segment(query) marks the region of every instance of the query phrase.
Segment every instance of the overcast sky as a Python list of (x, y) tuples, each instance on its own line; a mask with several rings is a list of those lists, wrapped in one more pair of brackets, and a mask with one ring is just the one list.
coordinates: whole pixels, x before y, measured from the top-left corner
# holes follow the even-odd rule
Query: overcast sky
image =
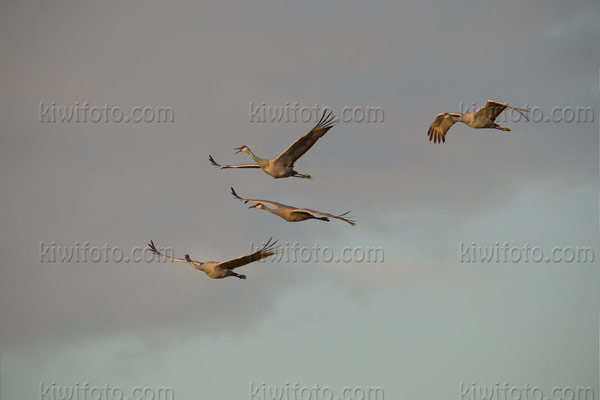
[[(111, 1), (105, 2), (4, 0), (0, 5), (0, 178), (1, 221), (0, 338), (1, 399), (39, 398), (40, 381), (70, 387), (77, 382), (124, 387), (168, 385), (179, 399), (248, 399), (251, 382), (277, 386), (290, 382), (333, 387), (382, 386), (388, 399), (460, 398), (460, 382), (491, 386), (497, 382), (541, 387), (547, 394), (558, 385), (598, 387), (600, 302), (599, 151), (600, 4), (596, 1), (389, 1), (205, 2)], [(198, 260), (226, 260), (243, 254), (272, 236), (282, 242), (331, 248), (337, 255), (344, 247), (384, 249), (383, 263), (259, 262), (240, 269), (249, 279), (214, 280), (182, 263), (40, 262), (40, 245), (73, 246), (77, 243), (121, 248), (125, 252), (152, 241)], [(250, 103), (271, 105), (328, 106), (338, 114), (343, 107), (380, 107), (384, 113), (384, 122), (340, 122), (295, 164), (298, 172), (311, 174), (314, 180), (274, 179), (257, 170), (219, 170), (208, 163), (209, 153), (222, 163), (247, 163), (251, 158), (232, 149), (247, 144), (259, 157), (274, 157), (317, 122), (250, 122)], [(426, 129), (438, 112), (461, 112), (461, 104), (482, 106), (489, 99), (541, 109), (548, 116), (554, 107), (592, 109), (593, 121), (503, 121), (513, 131), (473, 130), (459, 123), (449, 131), (445, 145), (429, 143)], [(128, 111), (134, 107), (173, 107), (173, 123), (41, 122), (40, 104), (61, 106), (110, 104)], [(594, 262), (460, 262), (460, 243), (538, 247), (549, 254), (555, 246), (593, 248)], [(228, 193), (232, 185), (241, 194), (336, 213), (352, 210), (357, 227), (338, 221), (289, 223), (259, 210), (250, 210)]]

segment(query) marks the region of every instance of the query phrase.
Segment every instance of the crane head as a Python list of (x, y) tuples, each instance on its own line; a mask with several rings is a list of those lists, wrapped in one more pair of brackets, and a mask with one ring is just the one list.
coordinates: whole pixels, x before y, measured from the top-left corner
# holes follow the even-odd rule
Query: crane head
[(242, 145), (241, 147), (234, 149), (237, 150), (236, 154), (240, 152), (244, 152), (247, 151), (248, 147), (246, 145)]
[(447, 113), (443, 113), (444, 116), (448, 116), (450, 114), (446, 112)]
[(189, 254), (185, 254), (184, 257), (187, 261), (191, 261)]
[(265, 207), (261, 204), (263, 203), (256, 203), (255, 205), (248, 207), (251, 208), (263, 209)]

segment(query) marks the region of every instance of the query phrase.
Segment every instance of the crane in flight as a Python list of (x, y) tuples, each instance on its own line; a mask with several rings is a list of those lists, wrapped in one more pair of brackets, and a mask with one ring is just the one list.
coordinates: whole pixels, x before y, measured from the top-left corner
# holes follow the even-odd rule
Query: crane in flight
[[(249, 207), (250, 208), (262, 209), (280, 217), (289, 222), (295, 222), (313, 219), (329, 222), (329, 218), (335, 218), (346, 222), (355, 227), (356, 222), (349, 218), (345, 217), (350, 211), (343, 214), (337, 215), (326, 213), (304, 208), (302, 209), (272, 201), (264, 200), (248, 199), (240, 197), (236, 192), (232, 186), (231, 188), (231, 192), (234, 197), (242, 201), (246, 204), (250, 202), (255, 204)], [(265, 204), (272, 206), (273, 208), (266, 207)]]
[(190, 258), (189, 254), (185, 254), (183, 259), (168, 256), (159, 252), (152, 240), (148, 245), (153, 253), (159, 256), (179, 262), (186, 262), (194, 268), (203, 272), (211, 278), (216, 279), (221, 279), (232, 276), (242, 279), (246, 279), (246, 275), (238, 274), (232, 270), (245, 265), (276, 254), (276, 249), (275, 245), (277, 241), (271, 242), (272, 238), (261, 248), (253, 253), (232, 259), (220, 262), (209, 261), (205, 262), (195, 261)]
[(458, 113), (444, 113), (438, 114), (430, 126), (428, 131), (429, 141), (436, 143), (444, 143), (447, 131), (457, 122), (461, 122), (472, 128), (481, 129), (485, 128), (496, 129), (503, 131), (511, 131), (511, 129), (498, 125), (495, 121), (498, 116), (507, 108), (516, 110), (528, 120), (527, 113), (531, 111), (527, 109), (513, 107), (506, 104), (491, 100), (488, 100), (485, 105), (478, 110), (464, 114)]
[(298, 139), (278, 156), (272, 159), (267, 159), (258, 157), (245, 145), (235, 149), (236, 153), (243, 152), (247, 153), (257, 164), (221, 165), (215, 161), (211, 154), (208, 158), (212, 164), (222, 169), (229, 168), (260, 168), (266, 173), (277, 179), (279, 178), (294, 177), (309, 179), (313, 178), (307, 174), (301, 174), (294, 170), (294, 163), (312, 147), (317, 141), (334, 126), (336, 121), (331, 111), (326, 110), (315, 127), (306, 134)]

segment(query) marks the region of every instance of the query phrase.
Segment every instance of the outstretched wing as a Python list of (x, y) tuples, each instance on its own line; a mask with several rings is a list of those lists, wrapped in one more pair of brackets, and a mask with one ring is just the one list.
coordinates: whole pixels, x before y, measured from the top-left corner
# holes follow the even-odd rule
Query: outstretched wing
[(262, 168), (257, 164), (247, 164), (227, 165), (222, 165), (216, 162), (213, 157), (209, 154), (209, 161), (210, 161), (212, 165), (219, 167), (222, 169), (229, 168)]
[(175, 261), (183, 262), (187, 262), (185, 259), (168, 256), (159, 252), (156, 247), (152, 240), (151, 241), (148, 245), (152, 252), (157, 255), (165, 258), (174, 260)]
[(442, 113), (437, 115), (433, 122), (432, 122), (428, 131), (429, 141), (433, 141), (435, 143), (441, 143), (445, 142), (445, 136), (450, 127), (456, 123), (457, 121), (449, 117), (452, 116), (460, 116), (460, 114), (446, 113)]
[(339, 219), (348, 223), (353, 226), (357, 225), (356, 224), (356, 221), (350, 218), (346, 217), (345, 216), (351, 212), (349, 211), (347, 212), (339, 215), (335, 215), (328, 213), (321, 212), (309, 209), (298, 209), (293, 212), (307, 213), (312, 215), (315, 216), (326, 218), (334, 218)]
[(244, 201), (245, 204), (249, 202), (254, 203), (261, 203), (270, 205), (278, 208), (281, 207), (286, 207), (286, 205), (272, 201), (253, 199), (248, 199), (240, 197), (234, 189), (235, 188), (231, 187), (231, 194), (236, 198), (242, 201)]
[(270, 238), (268, 242), (259, 250), (253, 253), (219, 263), (217, 267), (225, 268), (231, 270), (259, 260), (276, 254), (275, 249), (275, 245), (278, 241), (271, 242), (272, 238)]
[(516, 110), (528, 120), (529, 120), (527, 113), (531, 110), (509, 106), (508, 104), (501, 103), (496, 101), (488, 100), (485, 105), (478, 110), (475, 114), (475, 118), (486, 118), (491, 121), (495, 121), (495, 120), (506, 108), (510, 108)]
[(331, 111), (325, 111), (316, 126), (306, 134), (298, 139), (278, 156), (275, 160), (282, 161), (291, 166), (316, 143), (318, 139), (322, 137), (325, 133), (334, 126), (336, 121)]

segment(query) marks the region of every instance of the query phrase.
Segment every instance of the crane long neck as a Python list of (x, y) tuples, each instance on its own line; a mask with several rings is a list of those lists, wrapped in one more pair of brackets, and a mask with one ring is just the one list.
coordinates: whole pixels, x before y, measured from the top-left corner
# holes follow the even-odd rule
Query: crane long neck
[[(456, 113), (455, 119), (459, 122), (463, 122), (470, 117), (467, 116), (470, 116), (472, 114), (474, 115), (474, 113), (470, 113), (465, 114), (461, 113)], [(466, 119), (464, 118), (467, 117)]]
[(263, 205), (262, 208), (267, 211), (273, 214), (276, 214), (275, 209), (269, 208)]
[(265, 161), (263, 159), (258, 157), (248, 148), (246, 148), (246, 151), (252, 159), (253, 159), (259, 164), (261, 164), (262, 161)]
[(188, 264), (192, 266), (193, 268), (197, 269), (201, 269), (203, 263), (198, 261), (196, 261), (189, 259), (190, 260), (186, 260)]

